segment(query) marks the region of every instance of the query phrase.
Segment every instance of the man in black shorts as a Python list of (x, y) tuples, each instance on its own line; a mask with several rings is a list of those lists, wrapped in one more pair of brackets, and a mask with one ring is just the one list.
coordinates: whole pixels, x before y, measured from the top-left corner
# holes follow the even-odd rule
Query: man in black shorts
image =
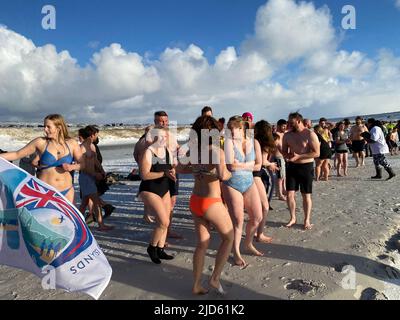
[(313, 174), (313, 166), (314, 158), (320, 157), (320, 148), (318, 138), (315, 133), (304, 126), (302, 115), (296, 112), (289, 114), (288, 123), (291, 129), (283, 135), (282, 152), (287, 161), (286, 180), (287, 202), (290, 212), (291, 218), (286, 227), (291, 228), (296, 222), (296, 206), (295, 193), (300, 189), (303, 198), (304, 222), (304, 229), (308, 230), (312, 228), (311, 220), (312, 201), (311, 196), (312, 192)]
[(363, 124), (363, 119), (359, 116), (355, 119), (356, 123), (350, 130), (350, 138), (352, 141), (352, 147), (353, 155), (356, 161), (356, 167), (365, 166), (365, 157), (364, 150), (366, 142), (362, 135), (364, 132), (368, 132), (368, 131), (367, 127)]

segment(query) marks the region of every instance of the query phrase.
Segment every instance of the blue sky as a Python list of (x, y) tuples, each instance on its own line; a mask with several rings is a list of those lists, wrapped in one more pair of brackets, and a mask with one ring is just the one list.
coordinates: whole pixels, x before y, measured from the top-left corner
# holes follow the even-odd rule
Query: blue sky
[[(98, 42), (100, 48), (115, 42), (120, 43), (125, 49), (142, 54), (149, 53), (157, 56), (168, 46), (184, 47), (193, 43), (203, 48), (208, 59), (212, 61), (217, 53), (228, 46), (238, 46), (254, 29), (254, 20), (258, 8), (266, 2), (265, 0), (203, 0), (199, 1), (189, 0), (116, 0), (112, 1), (98, 0), (39, 1), (35, 0), (1, 0), (0, 22), (15, 31), (31, 39), (39, 46), (49, 43), (55, 44), (58, 50), (68, 50), (82, 66), (87, 63), (95, 50), (87, 45), (91, 42)], [(354, 5), (357, 13), (357, 29), (347, 31), (341, 47), (347, 50), (359, 50), (375, 56), (379, 48), (386, 47), (391, 48), (395, 53), (400, 54), (400, 10), (396, 10), (393, 0), (317, 0), (313, 1), (317, 7), (328, 5), (334, 20), (334, 26), (337, 32), (341, 32), (342, 7), (347, 4)], [(57, 30), (48, 31), (41, 29), (41, 8), (48, 3), (54, 5), (57, 11)]]
[[(352, 115), (356, 113), (374, 113), (378, 107), (382, 112), (397, 111), (400, 107), (400, 89), (396, 84), (400, 78), (400, 0), (317, 0), (304, 2), (293, 0), (155, 0), (145, 1), (114, 0), (69, 1), (0, 0), (0, 27), (0, 47), (0, 77), (0, 92), (7, 93), (0, 96), (0, 121), (25, 119), (35, 117), (39, 120), (48, 112), (68, 108), (81, 112), (77, 119), (94, 119), (100, 122), (119, 121), (121, 117), (137, 122), (149, 122), (153, 111), (167, 106), (177, 121), (184, 121), (196, 115), (203, 105), (210, 104), (219, 110), (218, 116), (229, 116), (229, 112), (239, 113), (244, 110), (263, 113), (271, 120), (284, 117), (287, 112), (300, 108), (307, 117)], [(42, 30), (42, 7), (48, 4), (54, 5), (57, 11), (57, 30)], [(356, 8), (357, 29), (344, 31), (341, 27), (342, 7), (349, 4)], [(320, 9), (324, 7), (329, 8), (329, 13)]]

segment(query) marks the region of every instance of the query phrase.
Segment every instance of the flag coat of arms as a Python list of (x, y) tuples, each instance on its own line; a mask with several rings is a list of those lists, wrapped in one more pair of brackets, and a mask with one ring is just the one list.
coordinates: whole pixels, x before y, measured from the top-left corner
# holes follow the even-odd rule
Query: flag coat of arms
[(80, 211), (55, 189), (47, 184), (0, 157), (0, 264), (16, 267), (33, 273), (42, 278), (48, 274), (49, 270), (54, 273), (55, 287), (64, 289), (70, 292), (85, 292), (97, 300), (107, 286), (111, 278), (112, 270), (105, 256), (88, 228)]

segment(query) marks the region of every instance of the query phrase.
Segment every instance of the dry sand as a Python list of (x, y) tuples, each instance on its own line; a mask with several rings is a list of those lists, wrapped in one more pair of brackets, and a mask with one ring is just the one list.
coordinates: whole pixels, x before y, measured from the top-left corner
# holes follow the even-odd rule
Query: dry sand
[[(183, 240), (169, 239), (171, 246), (168, 251), (176, 255), (175, 259), (158, 265), (152, 264), (145, 251), (153, 227), (142, 220), (143, 204), (134, 199), (140, 182), (123, 182), (113, 186), (103, 198), (118, 207), (107, 223), (115, 225), (115, 230), (103, 234), (93, 229), (95, 237), (108, 258), (113, 270), (113, 277), (100, 299), (130, 299), (134, 300), (163, 299), (195, 299), (204, 300), (227, 299), (233, 300), (262, 299), (400, 299), (400, 256), (394, 245), (399, 240), (400, 210), (399, 177), (387, 181), (373, 181), (369, 178), (373, 172), (372, 160), (368, 158), (366, 168), (355, 169), (351, 159), (349, 177), (339, 178), (332, 177), (329, 182), (314, 183), (314, 203), (312, 221), (315, 225), (311, 231), (302, 231), (301, 224), (303, 218), (302, 209), (298, 210), (298, 225), (290, 229), (283, 227), (290, 217), (285, 203), (274, 199), (265, 232), (274, 238), (273, 244), (257, 244), (258, 248), (265, 252), (265, 257), (244, 256), (250, 265), (244, 271), (233, 265), (230, 259), (223, 272), (222, 282), (229, 295), (222, 297), (212, 294), (196, 297), (191, 294), (192, 276), (192, 259), (195, 243), (192, 219), (188, 209), (188, 202), (193, 182), (190, 176), (183, 176), (180, 185), (181, 189), (173, 220), (173, 229), (184, 236)], [(87, 295), (56, 290), (48, 291), (41, 288), (40, 279), (26, 272), (0, 265), (0, 299), (92, 299)], [(205, 264), (204, 281), (211, 274), (214, 258), (219, 241), (218, 236), (214, 231)], [(355, 267), (355, 284), (347, 280), (346, 285), (356, 284), (354, 288), (343, 288), (342, 282), (346, 274), (340, 272), (346, 264)], [(399, 157), (388, 157), (394, 164), (395, 171), (400, 175)], [(301, 204), (299, 196), (296, 203)]]

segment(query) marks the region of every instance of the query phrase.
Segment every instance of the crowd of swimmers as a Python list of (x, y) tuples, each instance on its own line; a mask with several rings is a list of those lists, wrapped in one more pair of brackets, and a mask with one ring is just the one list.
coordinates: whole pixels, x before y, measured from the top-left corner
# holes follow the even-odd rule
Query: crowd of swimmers
[[(303, 228), (308, 231), (314, 226), (311, 222), (313, 181), (327, 181), (334, 170), (339, 178), (348, 175), (348, 154), (352, 152), (357, 168), (365, 166), (365, 156), (372, 155), (376, 173), (371, 179), (383, 179), (382, 167), (388, 172), (388, 180), (396, 176), (385, 154), (397, 154), (399, 137), (400, 121), (389, 128), (376, 119), (368, 119), (365, 125), (362, 117), (357, 117), (354, 126), (346, 119), (334, 125), (323, 118), (314, 126), (298, 112), (290, 113), (287, 120), (281, 119), (274, 126), (265, 120), (255, 121), (251, 112), (229, 118), (225, 128), (225, 118), (214, 119), (212, 107), (206, 106), (191, 127), (194, 138), (184, 145), (179, 145), (176, 135), (169, 127), (169, 116), (164, 110), (154, 113), (154, 125), (146, 128), (145, 133), (136, 144), (133, 155), (138, 165), (141, 180), (137, 196), (144, 204), (144, 219), (154, 225), (147, 249), (151, 262), (161, 264), (163, 260), (172, 260), (174, 256), (166, 252), (167, 237), (180, 237), (171, 231), (172, 215), (179, 189), (179, 174), (193, 174), (194, 184), (189, 204), (194, 223), (197, 242), (193, 260), (194, 281), (192, 289), (193, 294), (205, 294), (213, 289), (221, 294), (225, 293), (220, 280), (223, 269), (232, 251), (234, 264), (244, 269), (248, 265), (242, 252), (260, 257), (264, 253), (257, 247), (257, 243), (270, 243), (273, 239), (265, 234), (265, 225), (274, 192), (278, 199), (287, 202), (291, 220), (284, 226), (289, 228), (297, 223), (295, 193), (300, 190), (304, 213)], [(71, 137), (62, 115), (49, 115), (44, 120), (45, 137), (36, 138), (19, 151), (0, 154), (9, 162), (31, 156), (38, 177), (61, 192), (69, 201), (74, 202), (73, 173), (78, 170), (81, 200), (80, 210), (88, 222), (97, 221), (99, 232), (113, 229), (103, 221), (116, 208), (103, 201), (105, 172), (101, 163), (101, 153), (97, 146), (99, 130), (93, 125), (79, 130), (79, 142)], [(203, 286), (202, 279), (205, 258), (211, 236), (210, 229), (216, 230), (221, 239), (215, 260), (215, 265), (207, 287)], [(203, 135), (204, 131), (218, 133), (218, 140)], [(245, 228), (245, 236), (241, 247), (246, 212), (248, 217)]]

